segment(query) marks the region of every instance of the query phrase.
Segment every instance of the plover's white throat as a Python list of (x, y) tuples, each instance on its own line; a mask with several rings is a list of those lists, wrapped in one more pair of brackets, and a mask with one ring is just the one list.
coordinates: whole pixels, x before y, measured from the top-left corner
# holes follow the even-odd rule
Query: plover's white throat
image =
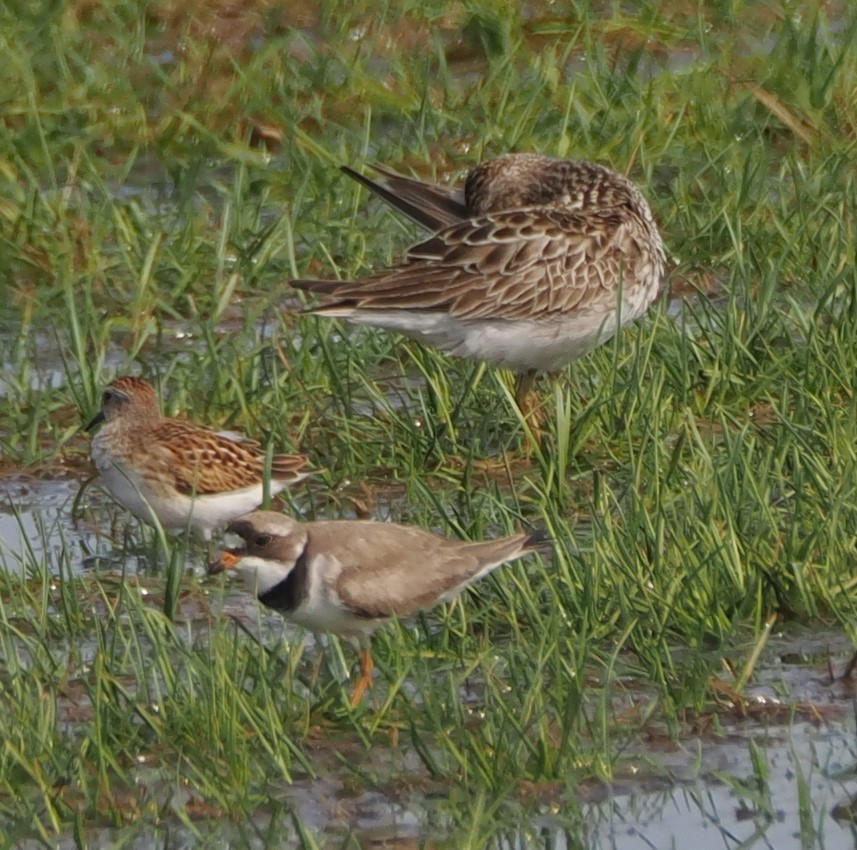
[(358, 704), (371, 681), (373, 666), (369, 642), (372, 633), (391, 618), (406, 616), (448, 600), (500, 565), (527, 555), (547, 541), (540, 531), (481, 542), (452, 541), (415, 527), (371, 521), (322, 521), (302, 523), (285, 515), (267, 511), (257, 511), (231, 522), (226, 530), (239, 535), (246, 542), (243, 548), (225, 550), (209, 570), (214, 573), (233, 569), (242, 575), (249, 590), (264, 604), (281, 612), (283, 616), (312, 631), (334, 633), (356, 640), (361, 646), (361, 675), (352, 694), (352, 705)]
[(206, 540), (210, 540), (213, 530), (258, 507), (263, 502), (266, 486), (271, 496), (311, 474), (306, 457), (299, 455), (275, 455), (267, 472), (265, 456), (255, 442), (242, 440), (238, 434), (216, 431), (187, 421), (161, 417), (154, 387), (145, 380), (129, 376), (116, 379), (104, 390), (101, 410), (86, 427), (88, 431), (102, 422), (106, 423), (92, 441), (91, 454), (105, 486), (116, 501), (138, 518), (152, 525), (155, 519), (168, 531), (193, 529)]

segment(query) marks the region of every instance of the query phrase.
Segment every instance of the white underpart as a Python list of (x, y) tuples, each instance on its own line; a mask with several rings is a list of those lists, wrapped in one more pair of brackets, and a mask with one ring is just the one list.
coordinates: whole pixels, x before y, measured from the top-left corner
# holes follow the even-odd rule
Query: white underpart
[[(360, 618), (347, 610), (337, 596), (324, 581), (325, 576), (334, 581), (343, 568), (338, 560), (326, 555), (317, 555), (310, 559), (307, 595), (296, 610), (280, 612), (290, 621), (313, 632), (329, 632), (358, 639), (369, 636), (385, 620)], [(241, 557), (235, 569), (241, 576), (248, 591), (259, 598), (272, 590), (289, 576), (294, 565), (270, 559), (247, 555)]]
[[(159, 524), (167, 531), (176, 533), (190, 528), (209, 541), (215, 529), (246, 513), (254, 510), (264, 501), (264, 487), (261, 482), (242, 489), (215, 494), (208, 494), (191, 497), (166, 488), (155, 490), (145, 478), (126, 466), (115, 463), (101, 451), (97, 437), (93, 444), (92, 455), (106, 488), (117, 502), (139, 519), (151, 525)], [(285, 488), (285, 483), (270, 480), (269, 493), (274, 496)]]
[[(458, 319), (445, 313), (387, 310), (344, 309), (325, 309), (325, 315), (344, 318), (352, 322), (395, 331), (458, 357), (483, 360), (490, 364), (520, 372), (532, 371), (549, 372), (555, 371), (610, 339), (617, 331), (617, 311), (578, 313), (574, 317), (531, 320)], [(622, 304), (621, 324), (627, 324), (644, 314), (648, 302), (638, 303), (636, 299)]]
[(330, 632), (353, 638), (367, 637), (387, 620), (383, 619), (368, 619), (360, 617), (349, 611), (332, 588), (343, 568), (340, 560), (325, 554), (317, 554), (309, 560), (309, 580), (306, 598), (297, 610), (289, 613), (289, 618), (294, 622), (314, 632)]
[(241, 557), (236, 565), (235, 570), (242, 578), (248, 591), (258, 598), (264, 595), (286, 579), (294, 567), (279, 561), (249, 555)]

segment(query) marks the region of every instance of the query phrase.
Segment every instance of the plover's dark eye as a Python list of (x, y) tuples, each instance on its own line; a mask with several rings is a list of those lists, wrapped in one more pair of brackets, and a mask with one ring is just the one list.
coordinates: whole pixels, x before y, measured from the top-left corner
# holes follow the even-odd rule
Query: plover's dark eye
[(271, 541), (271, 535), (267, 534), (258, 534), (254, 539), (254, 545), (260, 547), (264, 547), (268, 545)]

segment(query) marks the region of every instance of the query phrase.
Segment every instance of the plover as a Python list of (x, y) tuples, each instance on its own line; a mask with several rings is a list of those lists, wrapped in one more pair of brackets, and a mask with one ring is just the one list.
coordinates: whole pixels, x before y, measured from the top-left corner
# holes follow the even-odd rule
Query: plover
[(360, 674), (350, 701), (357, 706), (371, 683), (373, 668), (370, 639), (373, 632), (393, 617), (404, 617), (452, 599), (469, 585), (505, 563), (523, 557), (546, 543), (545, 533), (539, 531), (479, 542), (453, 541), (413, 526), (362, 520), (344, 520), (301, 522), (277, 512), (257, 511), (231, 522), (226, 530), (244, 539), (243, 549), (226, 549), (210, 568), (211, 574), (233, 569), (242, 576), (249, 591), (265, 605), (280, 612), (284, 617), (314, 632), (329, 632), (355, 640), (360, 648)]

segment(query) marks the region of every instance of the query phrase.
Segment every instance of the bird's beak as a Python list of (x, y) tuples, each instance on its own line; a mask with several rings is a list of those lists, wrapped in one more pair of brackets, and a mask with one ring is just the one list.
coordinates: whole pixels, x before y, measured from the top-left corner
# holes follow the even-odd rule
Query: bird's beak
[(100, 410), (93, 418), (84, 428), (86, 432), (90, 431), (98, 425), (104, 422), (105, 418), (103, 410)]
[(208, 574), (215, 575), (225, 571), (235, 569), (241, 558), (232, 550), (227, 549), (220, 553), (219, 557), (209, 565)]

